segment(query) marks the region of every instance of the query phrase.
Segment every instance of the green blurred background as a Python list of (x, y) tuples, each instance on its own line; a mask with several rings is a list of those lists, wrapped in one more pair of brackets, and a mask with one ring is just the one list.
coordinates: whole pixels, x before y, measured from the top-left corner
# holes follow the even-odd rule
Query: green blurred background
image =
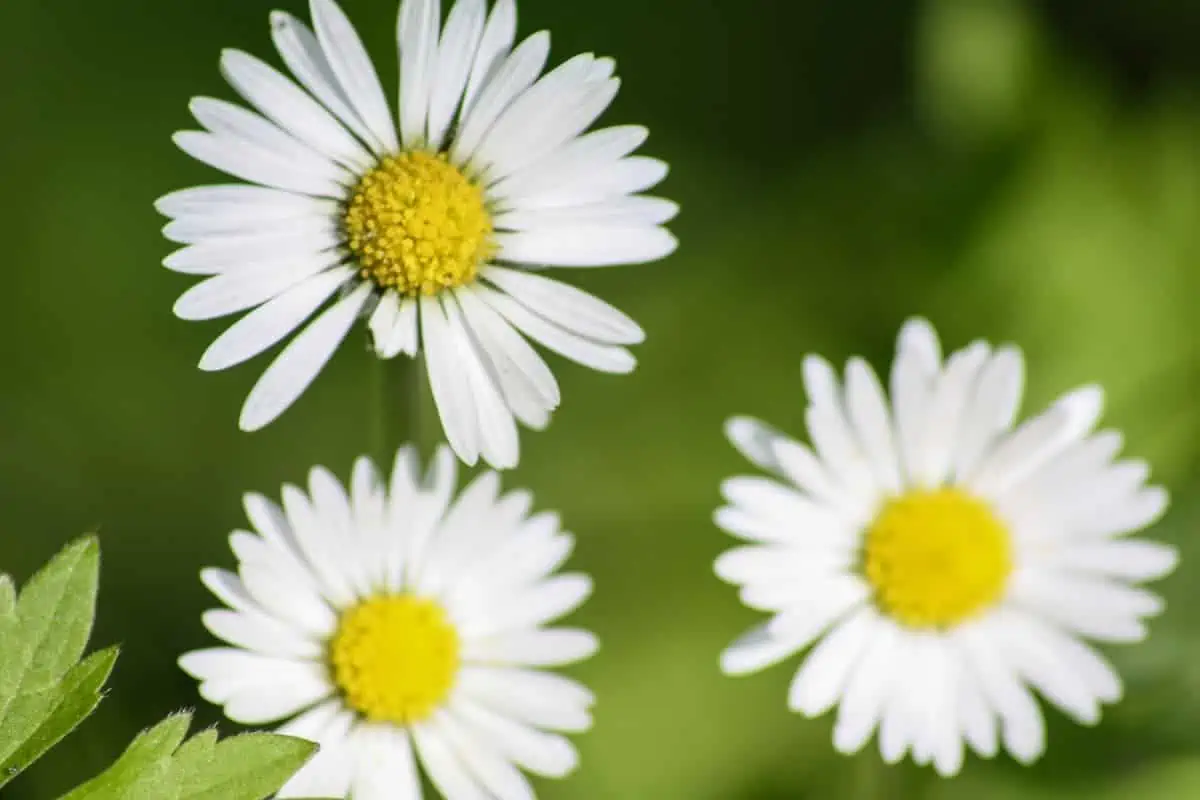
[[(646, 150), (674, 166), (660, 192), (681, 202), (680, 251), (663, 264), (568, 274), (634, 315), (649, 332), (634, 376), (616, 379), (554, 360), (565, 401), (547, 433), (524, 435), (522, 465), (505, 482), (536, 489), (538, 507), (559, 509), (580, 540), (573, 566), (594, 573), (598, 592), (576, 619), (600, 632), (604, 649), (577, 672), (600, 696), (595, 730), (579, 739), (584, 768), (568, 781), (539, 786), (547, 800), (779, 800), (798, 798), (1200, 798), (1200, 581), (1196, 581), (1200, 425), (1200, 2), (1176, 0), (612, 0), (602, 3), (520, 0), (521, 33), (552, 29), (555, 61), (585, 50), (616, 56), (625, 85), (606, 122), (645, 122), (653, 132)], [(711, 573), (712, 558), (730, 543), (710, 524), (720, 478), (746, 468), (720, 434), (726, 415), (751, 412), (800, 433), (802, 353), (817, 350), (838, 361), (858, 352), (885, 367), (899, 323), (913, 312), (929, 315), (952, 348), (978, 336), (1021, 343), (1029, 358), (1030, 409), (1079, 382), (1098, 380), (1110, 390), (1107, 423), (1125, 429), (1131, 453), (1149, 458), (1176, 501), (1155, 534), (1184, 548), (1184, 566), (1161, 586), (1171, 605), (1145, 645), (1111, 652), (1127, 678), (1127, 697), (1094, 729), (1077, 729), (1052, 712), (1048, 754), (1032, 769), (971, 759), (958, 779), (939, 781), (927, 770), (882, 767), (875, 751), (847, 759), (832, 752), (829, 720), (806, 721), (785, 711), (785, 691), (796, 661), (751, 678), (724, 679), (715, 668), (718, 650), (755, 619)], [(194, 363), (224, 323), (184, 324), (169, 309), (191, 280), (158, 266), (168, 249), (151, 202), (165, 192), (218, 177), (173, 149), (170, 132), (190, 125), (185, 103), (195, 93), (231, 97), (215, 69), (223, 46), (271, 56), (266, 13), (276, 5), (304, 15), (302, 0), (4, 0), (0, 5), (0, 234), (4, 275), (0, 335), (0, 568), (24, 579), (68, 539), (98, 527), (105, 557), (95, 646), (123, 642), (112, 694), (82, 730), (4, 792), (5, 800), (50, 798), (109, 762), (137, 730), (177, 708), (197, 706), (201, 723), (219, 720), (174, 662), (179, 653), (212, 643), (198, 617), (212, 603), (196, 577), (201, 565), (232, 565), (225, 534), (243, 523), (240, 493), (298, 481), (317, 462), (345, 477), (356, 454), (372, 450), (370, 360), (359, 332), (296, 407), (260, 434), (236, 430), (237, 409), (267, 359), (220, 374), (201, 374)], [(394, 0), (347, 0), (346, 5), (394, 87)]]

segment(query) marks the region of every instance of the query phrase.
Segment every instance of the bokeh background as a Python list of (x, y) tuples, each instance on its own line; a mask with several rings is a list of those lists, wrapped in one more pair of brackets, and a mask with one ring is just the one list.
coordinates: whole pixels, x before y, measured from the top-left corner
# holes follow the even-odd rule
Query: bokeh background
[[(630, 312), (649, 332), (633, 377), (603, 376), (554, 359), (566, 399), (547, 433), (523, 436), (523, 463), (505, 482), (536, 489), (538, 507), (559, 509), (580, 540), (572, 565), (594, 573), (598, 592), (576, 619), (601, 633), (603, 651), (577, 671), (600, 695), (596, 729), (579, 739), (584, 768), (568, 781), (539, 786), (547, 800), (793, 800), (797, 798), (1200, 798), (1200, 332), (1200, 3), (1158, 0), (610, 0), (600, 3), (520, 0), (521, 33), (552, 29), (555, 62), (582, 50), (614, 55), (626, 83), (605, 122), (645, 122), (653, 132), (645, 151), (673, 164), (661, 193), (681, 201), (680, 251), (664, 263), (568, 275)], [(1097, 380), (1109, 389), (1107, 423), (1126, 430), (1129, 452), (1149, 459), (1175, 504), (1154, 534), (1183, 548), (1182, 568), (1161, 586), (1171, 605), (1145, 645), (1109, 651), (1127, 677), (1127, 697), (1094, 729), (1078, 729), (1050, 711), (1049, 752), (1034, 768), (970, 759), (961, 777), (943, 782), (924, 769), (882, 767), (874, 750), (852, 759), (832, 752), (829, 720), (806, 721), (784, 709), (794, 662), (750, 678), (724, 679), (715, 667), (718, 650), (755, 619), (711, 573), (711, 561), (729, 542), (710, 524), (721, 478), (746, 468), (720, 434), (727, 415), (749, 412), (801, 433), (801, 355), (816, 350), (838, 361), (858, 352), (885, 368), (898, 325), (914, 312), (930, 316), (952, 348), (979, 336), (1022, 344), (1029, 358), (1030, 410), (1076, 384)], [(178, 322), (170, 305), (191, 281), (158, 266), (168, 250), (151, 202), (169, 190), (218, 178), (173, 149), (169, 134), (190, 125), (185, 103), (196, 93), (232, 98), (215, 69), (223, 46), (271, 56), (266, 13), (276, 5), (304, 15), (303, 0), (3, 0), (0, 12), (0, 542), (0, 567), (23, 580), (71, 537), (99, 529), (104, 557), (96, 646), (123, 642), (110, 696), (86, 727), (4, 792), (5, 800), (50, 799), (109, 762), (136, 731), (180, 707), (195, 707), (204, 725), (219, 719), (174, 664), (178, 653), (211, 643), (198, 618), (211, 603), (196, 577), (201, 565), (231, 565), (225, 534), (243, 523), (239, 495), (249, 489), (273, 493), (320, 462), (345, 477), (356, 454), (380, 449), (371, 432), (371, 364), (360, 332), (292, 411), (260, 434), (241, 434), (234, 423), (243, 398), (267, 359), (219, 374), (201, 374), (194, 363), (223, 325)], [(392, 87), (395, 0), (346, 0)]]

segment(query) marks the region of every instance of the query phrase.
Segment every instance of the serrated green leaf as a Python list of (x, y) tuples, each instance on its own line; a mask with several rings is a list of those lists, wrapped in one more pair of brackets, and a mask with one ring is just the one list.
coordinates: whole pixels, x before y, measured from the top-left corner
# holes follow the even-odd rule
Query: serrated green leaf
[[(144, 796), (148, 785), (161, 784), (161, 779), (169, 771), (171, 756), (183, 740), (190, 722), (190, 713), (173, 714), (153, 727), (140, 733), (112, 766), (104, 772), (66, 795), (62, 800), (133, 800)], [(165, 800), (171, 795), (163, 795), (153, 800)]]
[(7, 761), (41, 726), (62, 698), (57, 684), (82, 655), (93, 622), (98, 576), (98, 544), (94, 538), (87, 537), (69, 545), (33, 576), (12, 603), (12, 585), (0, 591), (5, 597), (0, 603), (13, 610), (0, 619), (0, 686), (0, 762)]
[(184, 742), (177, 752), (172, 766), (173, 782), (176, 786), (177, 796), (185, 796), (190, 792), (197, 791), (202, 785), (200, 776), (215, 763), (218, 736), (217, 731), (210, 728)]
[(179, 714), (139, 735), (117, 762), (105, 772), (65, 796), (62, 800), (262, 800), (278, 790), (316, 750), (316, 745), (301, 739), (266, 733), (243, 734), (218, 743), (216, 730), (206, 730), (180, 745), (190, 719), (188, 714)]
[(180, 746), (175, 755), (176, 769), (182, 764), (190, 765), (186, 768), (191, 770), (193, 765), (202, 765), (213, 758), (218, 740), (218, 731), (214, 728), (209, 728), (199, 733), (187, 740)]
[(182, 760), (176, 760), (171, 777), (172, 784), (181, 787), (180, 793), (175, 796), (176, 800), (261, 800), (279, 789), (315, 752), (317, 746), (307, 740), (266, 733), (250, 733), (229, 738), (216, 745), (213, 761), (208, 766), (197, 769)]
[(0, 654), (0, 730), (5, 726), (3, 720), (7, 705), (20, 695), (40, 691), (58, 682), (70, 667), (78, 661), (84, 650), (93, 623), (98, 579), (99, 549), (95, 537), (86, 537), (67, 546), (27, 582), (21, 591), (16, 604), (16, 626), (10, 633)]
[(21, 694), (11, 700), (4, 709), (4, 714), (0, 722), (0, 762), (7, 762), (36, 732), (51, 713), (59, 697), (58, 687), (51, 687)]
[(33, 733), (11, 755), (0, 761), (0, 787), (8, 782), (71, 732), (96, 708), (102, 696), (102, 688), (110, 674), (118, 654), (118, 649), (113, 647), (93, 654), (70, 670), (62, 682), (54, 691), (56, 698), (52, 709), (43, 715), (43, 720)]

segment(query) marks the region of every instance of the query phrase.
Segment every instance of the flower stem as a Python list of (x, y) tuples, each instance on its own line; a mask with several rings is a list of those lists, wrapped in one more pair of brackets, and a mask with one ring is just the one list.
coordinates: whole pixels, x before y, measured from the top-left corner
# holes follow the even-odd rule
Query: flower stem
[(372, 382), (371, 434), (377, 461), (381, 467), (389, 466), (401, 444), (410, 443), (416, 447), (419, 454), (423, 454), (422, 408), (425, 389), (425, 372), (423, 359), (419, 356), (411, 359), (395, 360), (375, 359)]
[(884, 766), (875, 753), (867, 751), (858, 753), (851, 778), (852, 788), (852, 797), (856, 800), (884, 800), (891, 796), (887, 782), (889, 777)]

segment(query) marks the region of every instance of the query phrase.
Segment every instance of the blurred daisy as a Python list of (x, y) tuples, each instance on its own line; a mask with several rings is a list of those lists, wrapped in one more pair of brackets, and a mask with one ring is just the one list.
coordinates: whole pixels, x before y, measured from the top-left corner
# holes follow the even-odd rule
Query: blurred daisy
[(595, 267), (658, 260), (676, 249), (676, 240), (662, 227), (678, 210), (674, 203), (637, 194), (661, 182), (668, 169), (662, 161), (630, 155), (647, 137), (645, 128), (629, 125), (584, 133), (614, 99), (619, 86), (611, 59), (579, 54), (539, 78), (548, 57), (549, 34), (537, 32), (513, 48), (516, 20), (514, 0), (497, 0), (489, 15), (482, 0), (458, 0), (441, 27), (439, 0), (404, 0), (398, 21), (400, 83), (398, 123), (393, 118), (375, 69), (348, 18), (332, 0), (310, 0), (314, 29), (282, 11), (270, 17), (275, 45), (298, 84), (248, 53), (226, 50), (220, 62), (227, 81), (257, 112), (216, 99), (195, 98), (190, 109), (205, 131), (177, 133), (175, 141), (188, 155), (253, 185), (204, 186), (173, 193), (158, 201), (168, 239), (186, 245), (164, 261), (170, 270), (209, 277), (185, 293), (174, 306), (178, 317), (199, 321), (251, 310), (217, 339), (202, 357), (200, 368), (215, 371), (243, 362), (290, 336), (329, 303), (282, 351), (253, 388), (239, 418), (243, 430), (258, 430), (280, 415), (311, 383), (359, 317), (366, 317), (377, 356), (423, 355), (446, 438), (463, 461), (509, 468), (519, 460), (516, 421), (542, 429), (561, 399), (555, 378), (525, 337), (574, 361), (605, 372), (629, 373), (636, 362), (625, 346), (641, 342), (645, 334), (629, 317), (589, 294), (529, 271), (540, 266)]
[(1123, 687), (1111, 664), (1081, 639), (1112, 643), (1137, 642), (1147, 635), (1144, 620), (1163, 610), (1159, 597), (1132, 584), (1163, 577), (1176, 565), (1174, 548), (1125, 536), (1156, 521), (1168, 505), (1164, 490), (1144, 485), (1149, 471), (1144, 461), (1115, 461), (1123, 440), (1115, 431), (1092, 433), (1101, 411), (1102, 392), (1093, 386), (1076, 390), (1021, 425), (1015, 423), (1024, 377), (1021, 351), (977, 342), (943, 360), (936, 334), (926, 322), (913, 319), (901, 331), (891, 378), (890, 404), (872, 368), (856, 357), (847, 364), (844, 389), (827, 361), (811, 355), (803, 364), (809, 401), (806, 419), (813, 450), (751, 419), (731, 419), (726, 433), (745, 457), (779, 478), (737, 477), (723, 484), (728, 505), (716, 513), (718, 526), (751, 543), (726, 552), (716, 562), (717, 575), (739, 587), (744, 604), (775, 615), (728, 647), (721, 659), (723, 671), (736, 675), (762, 669), (812, 645), (789, 690), (788, 707), (811, 717), (838, 707), (834, 745), (845, 754), (860, 750), (877, 729), (882, 758), (893, 764), (906, 755), (951, 776), (962, 766), (964, 743), (985, 758), (1003, 748), (1021, 762), (1033, 762), (1045, 749), (1044, 721), (1033, 691), (1083, 725), (1099, 721), (1101, 705), (1118, 701)]
[(201, 681), (200, 693), (238, 723), (261, 724), (291, 718), (279, 731), (318, 742), (322, 749), (285, 787), (279, 797), (348, 797), (367, 800), (422, 797), (417, 762), (445, 798), (533, 798), (533, 792), (519, 768), (547, 777), (563, 777), (577, 765), (577, 751), (560, 733), (589, 729), (592, 694), (578, 683), (542, 670), (588, 658), (598, 645), (589, 631), (545, 626), (576, 608), (591, 593), (591, 579), (581, 574), (552, 575), (573, 549), (573, 536), (561, 531), (555, 513), (528, 515), (532, 496), (521, 490), (498, 496), (497, 473), (484, 471), (453, 501), (457, 461), (444, 447), (423, 481), (412, 449), (400, 451), (389, 486), (384, 487), (369, 459), (357, 461), (349, 493), (322, 467), (312, 470), (308, 493), (285, 485), (282, 509), (258, 494), (245, 497), (246, 510), (255, 532), (235, 531), (230, 541), (239, 563), (237, 573), (211, 568), (202, 572), (203, 583), (230, 608), (206, 612), (204, 625), (231, 646), (188, 653), (179, 660), (183, 670)]

